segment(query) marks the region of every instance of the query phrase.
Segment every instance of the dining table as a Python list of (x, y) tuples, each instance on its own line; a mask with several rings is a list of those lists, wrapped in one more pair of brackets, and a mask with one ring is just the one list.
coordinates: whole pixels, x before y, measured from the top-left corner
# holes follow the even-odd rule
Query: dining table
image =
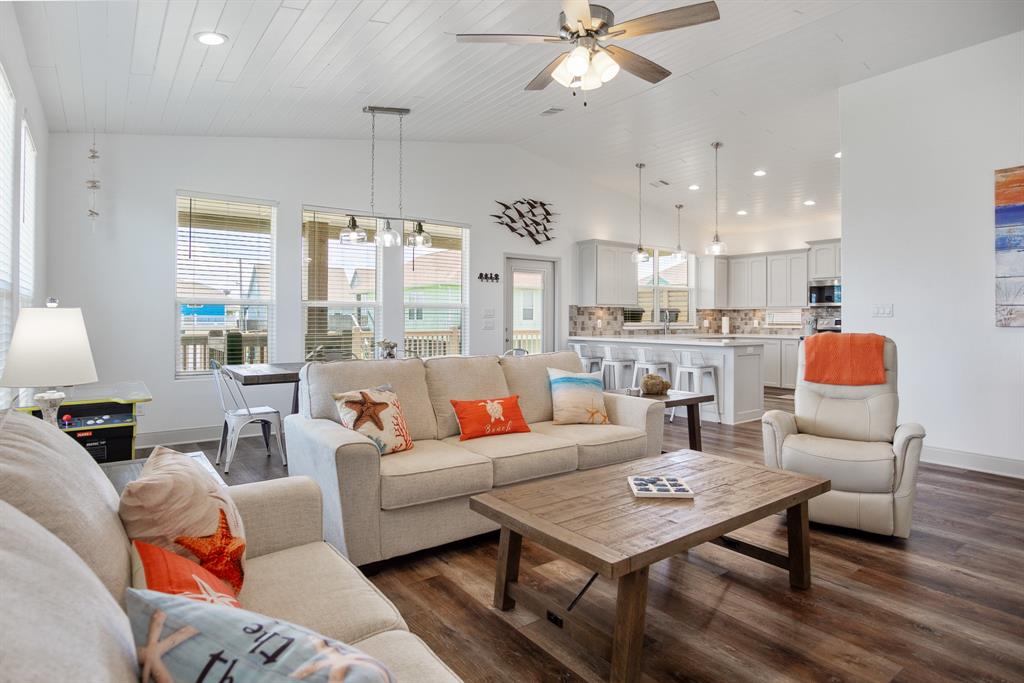
[(276, 363), (250, 364), (231, 364), (223, 366), (223, 370), (229, 374), (233, 379), (243, 386), (283, 384), (294, 384), (291, 413), (298, 413), (299, 407), (299, 372), (306, 362), (278, 362)]

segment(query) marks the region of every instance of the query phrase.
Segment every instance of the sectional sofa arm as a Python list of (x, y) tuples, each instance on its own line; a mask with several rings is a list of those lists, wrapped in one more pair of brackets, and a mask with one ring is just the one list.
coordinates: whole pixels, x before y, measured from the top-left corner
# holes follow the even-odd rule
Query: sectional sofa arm
[(764, 460), (765, 466), (776, 469), (781, 469), (781, 449), (786, 438), (787, 437), (798, 433), (796, 422), (793, 414), (777, 410), (771, 410), (764, 413), (762, 417), (762, 425)]
[(377, 447), (370, 439), (331, 420), (306, 418), (300, 415), (289, 415), (285, 420), (285, 432), (287, 437), (290, 475), (305, 475), (315, 480), (323, 492), (323, 531), (325, 539), (358, 565), (380, 560), (380, 457)]
[(632, 427), (647, 432), (647, 456), (658, 455), (662, 452), (664, 425), (664, 416), (665, 406), (664, 402), (620, 394), (605, 392), (604, 399), (610, 422), (617, 425)]
[(323, 540), (321, 488), (309, 477), (289, 477), (232, 486), (228, 488), (228, 493), (238, 508), (244, 526), (247, 557), (257, 557), (292, 547)]

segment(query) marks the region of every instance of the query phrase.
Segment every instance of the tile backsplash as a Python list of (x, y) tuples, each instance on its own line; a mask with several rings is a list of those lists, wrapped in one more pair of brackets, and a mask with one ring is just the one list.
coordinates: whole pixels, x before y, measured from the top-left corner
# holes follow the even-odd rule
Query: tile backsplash
[[(790, 335), (803, 332), (808, 322), (813, 318), (830, 318), (841, 317), (841, 307), (815, 308), (801, 309), (801, 326), (771, 327), (765, 325), (766, 310), (762, 309), (730, 310), (698, 309), (696, 313), (697, 328), (672, 328), (670, 334), (720, 334), (722, 330), (722, 316), (730, 317), (730, 334), (781, 334)], [(658, 324), (648, 327), (627, 327), (624, 323), (623, 309), (619, 307), (585, 307), (569, 306), (569, 336), (626, 336), (664, 334), (664, 328)], [(704, 321), (708, 321), (708, 327), (704, 327)]]

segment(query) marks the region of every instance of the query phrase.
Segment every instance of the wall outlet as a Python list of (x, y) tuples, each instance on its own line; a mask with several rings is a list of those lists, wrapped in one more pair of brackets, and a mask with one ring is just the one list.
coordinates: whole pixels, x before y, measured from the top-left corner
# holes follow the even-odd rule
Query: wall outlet
[(892, 318), (894, 315), (893, 308), (893, 304), (874, 304), (872, 308), (872, 318)]

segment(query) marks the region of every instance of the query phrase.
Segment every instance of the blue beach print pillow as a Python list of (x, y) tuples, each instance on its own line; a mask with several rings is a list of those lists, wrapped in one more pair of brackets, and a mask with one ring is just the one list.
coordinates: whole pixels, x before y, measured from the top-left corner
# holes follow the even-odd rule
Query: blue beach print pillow
[(554, 424), (608, 424), (609, 420), (604, 400), (602, 372), (586, 373), (574, 373), (553, 368), (547, 368), (551, 387)]
[(180, 596), (129, 588), (126, 594), (126, 605), (137, 650), (142, 683), (217, 683), (221, 681), (240, 683), (394, 683), (393, 677), (382, 663), (355, 648), (330, 639), (300, 626), (234, 607), (196, 601)]

